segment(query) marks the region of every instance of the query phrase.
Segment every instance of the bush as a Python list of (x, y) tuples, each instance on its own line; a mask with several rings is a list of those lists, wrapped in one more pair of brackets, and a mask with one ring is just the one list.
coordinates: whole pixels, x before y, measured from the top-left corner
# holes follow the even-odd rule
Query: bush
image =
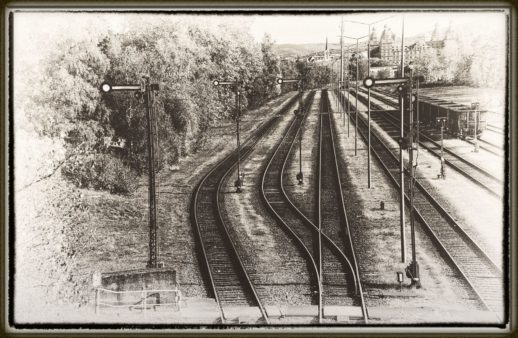
[(123, 163), (120, 159), (116, 158), (109, 154), (91, 155), (80, 155), (67, 161), (62, 168), (62, 173), (66, 178), (79, 187), (84, 188), (90, 188), (98, 190), (107, 190), (112, 193), (121, 194), (128, 194), (132, 192), (136, 189), (138, 177), (134, 171)]

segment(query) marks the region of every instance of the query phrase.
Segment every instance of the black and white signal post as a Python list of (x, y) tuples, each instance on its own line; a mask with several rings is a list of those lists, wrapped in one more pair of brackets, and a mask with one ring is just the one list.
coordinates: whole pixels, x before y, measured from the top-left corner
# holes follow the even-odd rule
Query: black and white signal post
[[(402, 262), (405, 263), (406, 252), (405, 233), (404, 206), (404, 200), (405, 196), (404, 187), (404, 173), (403, 150), (408, 149), (409, 153), (410, 190), (409, 192), (411, 205), (410, 207), (412, 246), (412, 261), (406, 269), (407, 275), (411, 280), (412, 285), (420, 287), (419, 270), (416, 258), (415, 233), (413, 218), (414, 217), (413, 202), (413, 192), (412, 185), (414, 184), (413, 177), (414, 168), (413, 163), (414, 136), (412, 102), (414, 98), (412, 91), (412, 78), (376, 79), (366, 77), (363, 82), (365, 87), (368, 88), (378, 85), (386, 85), (397, 84), (400, 96), (401, 126), (400, 124), (401, 133), (401, 137), (399, 141), (400, 147), (400, 173), (402, 178), (400, 184), (401, 201), (400, 202), (401, 208), (400, 213)], [(409, 95), (410, 108), (409, 110), (410, 114), (409, 123), (411, 130), (405, 139), (404, 134), (404, 101), (407, 94)]]
[[(290, 83), (297, 83), (297, 87), (299, 94), (299, 107), (297, 115), (302, 119), (303, 117), (303, 94), (302, 79), (289, 79), (277, 78), (277, 84)], [(302, 125), (303, 119), (300, 125), (299, 136), (299, 172), (296, 177), (300, 185), (304, 184), (303, 183), (302, 160)]]
[(143, 96), (146, 108), (146, 112), (148, 129), (148, 165), (149, 187), (149, 259), (147, 263), (148, 268), (158, 268), (157, 226), (156, 207), (155, 167), (154, 142), (156, 136), (155, 123), (154, 98), (155, 94), (159, 89), (158, 83), (150, 83), (149, 76), (144, 76), (140, 84), (120, 85), (112, 85), (106, 82), (101, 85), (101, 89), (105, 94), (114, 91), (134, 91), (137, 97)]
[(236, 112), (235, 116), (236, 122), (236, 129), (237, 151), (237, 178), (233, 185), (236, 187), (236, 192), (240, 193), (243, 182), (243, 177), (240, 170), (240, 119), (241, 115), (240, 108), (240, 98), (241, 92), (240, 83), (237, 79), (233, 81), (226, 81), (214, 80), (213, 83), (216, 86), (231, 86), (235, 92), (236, 108)]

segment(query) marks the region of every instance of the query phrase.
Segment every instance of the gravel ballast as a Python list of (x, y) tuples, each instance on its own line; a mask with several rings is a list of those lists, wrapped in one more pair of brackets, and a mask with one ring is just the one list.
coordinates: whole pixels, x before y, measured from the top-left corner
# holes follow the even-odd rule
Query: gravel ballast
[[(396, 272), (403, 272), (407, 264), (401, 263), (398, 192), (394, 190), (374, 159), (372, 163), (372, 189), (367, 188), (366, 172), (367, 158), (366, 146), (358, 135), (358, 156), (354, 157), (354, 129), (348, 139), (346, 128), (342, 127), (341, 117), (334, 116), (337, 125), (341, 162), (341, 172), (347, 212), (360, 269), (360, 275), (363, 285), (371, 323), (428, 323), (479, 322), (483, 318), (488, 321), (496, 321), (492, 314), (481, 312), (479, 304), (455, 271), (451, 269), (441, 256), (428, 237), (420, 228), (416, 226), (417, 259), (419, 263), (422, 283), (422, 289), (412, 289), (407, 286), (409, 282), (406, 277), (400, 292), (396, 277)], [(407, 253), (410, 253), (410, 229), (407, 225)], [(381, 200), (386, 204), (384, 210), (379, 209)], [(336, 98), (334, 94), (329, 96), (333, 105)]]

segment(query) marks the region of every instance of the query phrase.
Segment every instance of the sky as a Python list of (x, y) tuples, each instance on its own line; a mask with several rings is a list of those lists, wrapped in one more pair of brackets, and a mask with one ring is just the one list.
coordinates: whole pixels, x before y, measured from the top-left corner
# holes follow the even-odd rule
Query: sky
[[(266, 33), (270, 34), (276, 43), (283, 44), (324, 43), (327, 37), (330, 43), (339, 43), (340, 19), (344, 18), (344, 35), (355, 37), (365, 36), (369, 28), (365, 25), (346, 21), (351, 20), (369, 23), (382, 20), (372, 26), (377, 30), (379, 38), (384, 25), (390, 26), (398, 39), (401, 35), (402, 12), (384, 12), (366, 14), (362, 13), (303, 15), (178, 15), (152, 14), (101, 13), (17, 12), (14, 21), (14, 43), (17, 59), (23, 59), (29, 63), (36, 63), (39, 58), (43, 56), (43, 50), (52, 44), (53, 40), (64, 37), (78, 38), (92, 36), (94, 32), (121, 32), (142, 22), (155, 22), (158, 15), (162, 20), (179, 19), (216, 23), (232, 21), (245, 31), (249, 31), (255, 40), (260, 42)], [(422, 33), (429, 36), (437, 22), (443, 31), (451, 21), (455, 28), (460, 28), (472, 35), (505, 37), (507, 32), (506, 23), (506, 13), (501, 11), (486, 11), (412, 12), (405, 12), (405, 37), (411, 37)]]
[[(368, 23), (383, 20), (372, 25), (380, 35), (384, 25), (389, 26), (396, 35), (400, 38), (402, 25), (401, 12), (384, 12), (373, 14), (318, 15), (256, 15), (251, 26), (251, 33), (258, 42), (267, 32), (278, 44), (292, 43), (296, 44), (307, 43), (322, 43), (328, 36), (329, 42), (339, 43), (341, 17), (345, 21), (350, 20)], [(505, 35), (505, 15), (500, 12), (409, 12), (405, 13), (405, 36), (411, 37), (420, 34), (431, 33), (436, 22), (440, 27), (447, 27), (450, 22), (455, 26), (464, 27), (472, 31), (486, 32), (496, 30)], [(355, 37), (360, 37), (368, 34), (368, 26), (356, 23), (344, 22), (344, 35)]]

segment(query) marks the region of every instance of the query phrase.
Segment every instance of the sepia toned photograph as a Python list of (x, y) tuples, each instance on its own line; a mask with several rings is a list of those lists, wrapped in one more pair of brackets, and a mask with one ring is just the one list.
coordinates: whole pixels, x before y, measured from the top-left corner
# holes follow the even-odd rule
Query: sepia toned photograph
[(6, 322), (12, 331), (62, 329), (149, 330), (271, 332), (313, 329), (320, 333), (443, 328), (446, 332), (479, 328), (502, 334), (510, 329), (511, 293), (510, 143), (511, 127), (511, 8), (492, 6), (461, 8), (371, 8), (350, 7), (291, 9), (69, 8), (13, 7), (5, 12), (6, 70), (6, 165), (10, 175), (5, 234)]

